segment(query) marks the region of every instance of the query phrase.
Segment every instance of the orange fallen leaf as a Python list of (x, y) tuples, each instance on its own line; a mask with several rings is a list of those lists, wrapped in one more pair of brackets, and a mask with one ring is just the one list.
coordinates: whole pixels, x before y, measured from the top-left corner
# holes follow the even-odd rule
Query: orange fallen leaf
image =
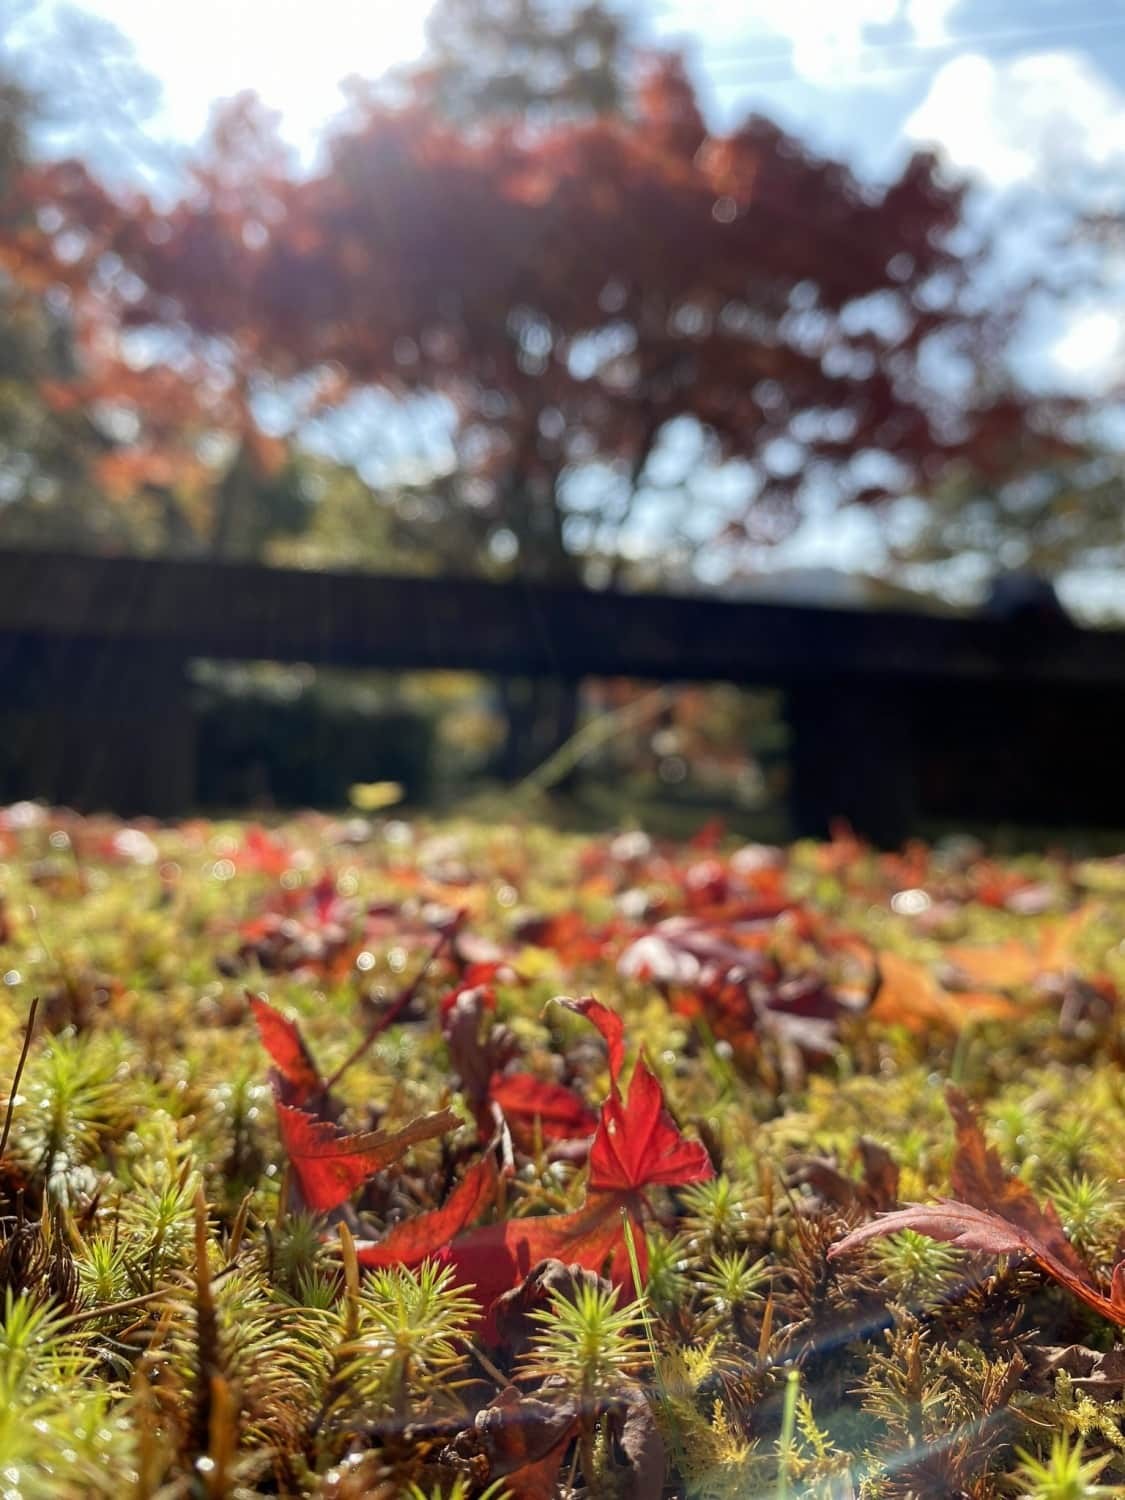
[(915, 1030), (935, 1024), (957, 1031), (973, 1019), (1010, 1019), (1020, 1014), (1022, 1008), (1005, 995), (984, 991), (954, 992), (944, 989), (927, 966), (892, 952), (884, 952), (879, 955), (881, 980), (869, 1014), (875, 1019), (887, 1024), (901, 1024)]
[(975, 984), (996, 989), (1006, 989), (1030, 983), (1040, 969), (1039, 955), (1018, 939), (1012, 938), (997, 944), (973, 946), (952, 946), (946, 950), (946, 958), (958, 971)]
[(1058, 921), (1041, 923), (1037, 945), (1031, 946), (1014, 937), (997, 944), (952, 946), (946, 950), (946, 957), (972, 983), (995, 989), (1007, 989), (1029, 984), (1042, 974), (1063, 971), (1073, 966), (1075, 945), (1083, 929), (1094, 914), (1092, 906), (1081, 906)]

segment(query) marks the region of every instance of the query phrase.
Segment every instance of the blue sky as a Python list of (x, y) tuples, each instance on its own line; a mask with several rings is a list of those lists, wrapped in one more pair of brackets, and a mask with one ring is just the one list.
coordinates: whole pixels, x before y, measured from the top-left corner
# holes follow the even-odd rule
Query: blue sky
[[(726, 125), (752, 109), (767, 113), (818, 148), (850, 159), (864, 176), (888, 176), (919, 145), (932, 145), (976, 184), (972, 211), (997, 227), (1003, 240), (1002, 265), (1022, 270), (1041, 262), (1047, 227), (1062, 206), (1125, 207), (1125, 0), (636, 0), (620, 0), (636, 12), (642, 35), (685, 46), (711, 118)], [(422, 51), (427, 4), (422, 0), (176, 0), (88, 0), (80, 7), (119, 28), (141, 64), (161, 85), (146, 131), (148, 149), (176, 151), (200, 136), (214, 100), (251, 87), (282, 115), (284, 133), (305, 159), (312, 157), (319, 132), (341, 106), (340, 81), (350, 74), (374, 76)], [(1068, 386), (1096, 395), (1120, 380), (1125, 364), (1125, 264), (1115, 286), (1029, 315), (1021, 374), (1040, 385)], [(872, 523), (860, 515), (808, 527), (783, 561), (854, 566), (877, 564), (880, 543)], [(22, 31), (34, 66), (34, 35), (59, 0), (29, 0)]]

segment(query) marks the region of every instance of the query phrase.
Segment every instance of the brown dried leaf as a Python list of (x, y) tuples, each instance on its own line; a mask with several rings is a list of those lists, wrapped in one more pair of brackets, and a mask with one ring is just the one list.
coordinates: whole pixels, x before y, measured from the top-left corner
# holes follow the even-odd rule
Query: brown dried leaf
[(487, 1480), (505, 1479), (504, 1489), (512, 1500), (552, 1500), (556, 1493), (555, 1480), (567, 1447), (578, 1427), (579, 1407), (576, 1401), (562, 1394), (545, 1401), (524, 1395), (516, 1386), (507, 1386), (490, 1405), (478, 1412), (471, 1427), (459, 1435), (442, 1454), (442, 1461), (453, 1467), (478, 1466), (482, 1457), (487, 1463)]

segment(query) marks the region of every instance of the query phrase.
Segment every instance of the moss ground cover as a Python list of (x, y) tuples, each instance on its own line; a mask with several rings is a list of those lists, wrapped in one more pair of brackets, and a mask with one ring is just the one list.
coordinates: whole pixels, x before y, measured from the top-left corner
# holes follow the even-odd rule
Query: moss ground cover
[(1054, 854), (998, 861), (967, 839), (880, 855), (843, 833), (829, 843), (740, 847), (715, 827), (674, 846), (632, 831), (581, 839), (540, 827), (306, 816), (267, 828), (240, 823), (134, 826), (23, 805), (0, 812), (0, 1495), (29, 1496), (565, 1497), (570, 1496), (1096, 1496), (1125, 1482), (1125, 1195), (1124, 862)]

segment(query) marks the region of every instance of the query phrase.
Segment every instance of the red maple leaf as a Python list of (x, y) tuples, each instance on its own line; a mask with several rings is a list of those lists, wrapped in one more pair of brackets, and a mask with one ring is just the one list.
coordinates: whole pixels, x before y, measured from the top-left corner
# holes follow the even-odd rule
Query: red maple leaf
[(286, 1087), (286, 1102), (299, 1108), (316, 1096), (325, 1093), (324, 1084), (310, 1052), (296, 1023), (281, 1014), (262, 995), (248, 995), (248, 1001), (258, 1029), (261, 1041)]
[(489, 1153), (469, 1168), (443, 1206), (396, 1224), (380, 1241), (358, 1241), (356, 1247), (359, 1264), (371, 1267), (391, 1265), (413, 1267), (447, 1247), (454, 1236), (472, 1224), (494, 1201), (500, 1174), (493, 1156)]
[(1098, 1288), (1091, 1272), (1067, 1238), (1053, 1204), (1040, 1205), (1025, 1183), (1005, 1171), (996, 1153), (988, 1147), (972, 1109), (961, 1092), (950, 1085), (946, 1097), (956, 1125), (956, 1150), (951, 1172), (952, 1185), (960, 1197), (941, 1199), (931, 1204), (913, 1204), (855, 1229), (828, 1250), (829, 1259), (834, 1259), (873, 1239), (908, 1229), (967, 1250), (993, 1255), (1020, 1255), (1033, 1261), (1044, 1273), (1110, 1321), (1125, 1327), (1125, 1260), (1115, 1267), (1108, 1297)]
[(461, 1089), (475, 1116), (482, 1137), (490, 1135), (496, 1127), (498, 1106), (521, 1149), (533, 1150), (537, 1121), (540, 1140), (546, 1143), (580, 1141), (592, 1135), (598, 1117), (573, 1090), (560, 1083), (539, 1078), (526, 1070), (504, 1071), (517, 1049), (516, 1040), (507, 1028), (488, 1019), (496, 1007), (496, 995), (489, 984), (463, 984), (443, 998), (440, 1009), (443, 1034), (459, 1077)]
[(541, 1140), (548, 1143), (576, 1140), (592, 1134), (597, 1124), (597, 1116), (572, 1089), (557, 1082), (541, 1079), (525, 1070), (508, 1073), (495, 1073), (489, 1081), (488, 1094), (491, 1101), (500, 1107), (515, 1136), (523, 1140), (533, 1136), (537, 1121)]
[(460, 1122), (454, 1112), (448, 1109), (418, 1117), (399, 1130), (352, 1133), (276, 1098), (279, 1131), (297, 1184), (307, 1206), (315, 1212), (327, 1212), (341, 1204), (373, 1175), (403, 1155), (410, 1146), (455, 1129)]
[(618, 1085), (624, 1062), (624, 1028), (620, 1017), (592, 998), (560, 1002), (590, 1020), (600, 1030), (608, 1046), (611, 1090), (600, 1114), (590, 1152), (590, 1166), (584, 1205), (573, 1213), (503, 1221), (473, 1230), (454, 1240), (444, 1254), (487, 1312), (499, 1294), (520, 1282), (541, 1259), (553, 1258), (600, 1273), (607, 1266), (614, 1284), (633, 1287), (624, 1221), (631, 1225), (641, 1273), (647, 1262), (642, 1222), (650, 1209), (644, 1192), (649, 1186), (685, 1184), (711, 1177), (713, 1169), (703, 1145), (685, 1140), (666, 1108), (662, 1090), (643, 1058), (638, 1061), (625, 1099)]
[[(705, 915), (679, 915), (666, 919), (644, 933), (619, 956), (618, 971), (626, 978), (648, 981), (663, 991), (675, 1009), (689, 1018), (704, 1017), (715, 1037), (730, 1044), (739, 1063), (755, 1058), (763, 1035), (799, 1050), (808, 1059), (823, 1059), (836, 1049), (841, 1020), (870, 1003), (870, 993), (876, 974), (872, 952), (860, 938), (827, 930), (803, 908), (764, 900), (719, 908)], [(794, 950), (797, 943), (819, 947), (825, 962), (812, 967)]]
[(457, 1128), (457, 1116), (448, 1109), (417, 1118), (399, 1130), (348, 1133), (333, 1123), (340, 1106), (335, 1105), (296, 1023), (283, 1016), (262, 996), (248, 997), (263, 1044), (275, 1064), (271, 1076), (280, 1135), (300, 1194), (310, 1210), (325, 1213), (338, 1206), (377, 1172), (401, 1156), (413, 1144)]
[(293, 852), (282, 839), (273, 837), (259, 825), (252, 825), (246, 830), (242, 843), (233, 854), (233, 861), (238, 869), (279, 876), (291, 867)]

